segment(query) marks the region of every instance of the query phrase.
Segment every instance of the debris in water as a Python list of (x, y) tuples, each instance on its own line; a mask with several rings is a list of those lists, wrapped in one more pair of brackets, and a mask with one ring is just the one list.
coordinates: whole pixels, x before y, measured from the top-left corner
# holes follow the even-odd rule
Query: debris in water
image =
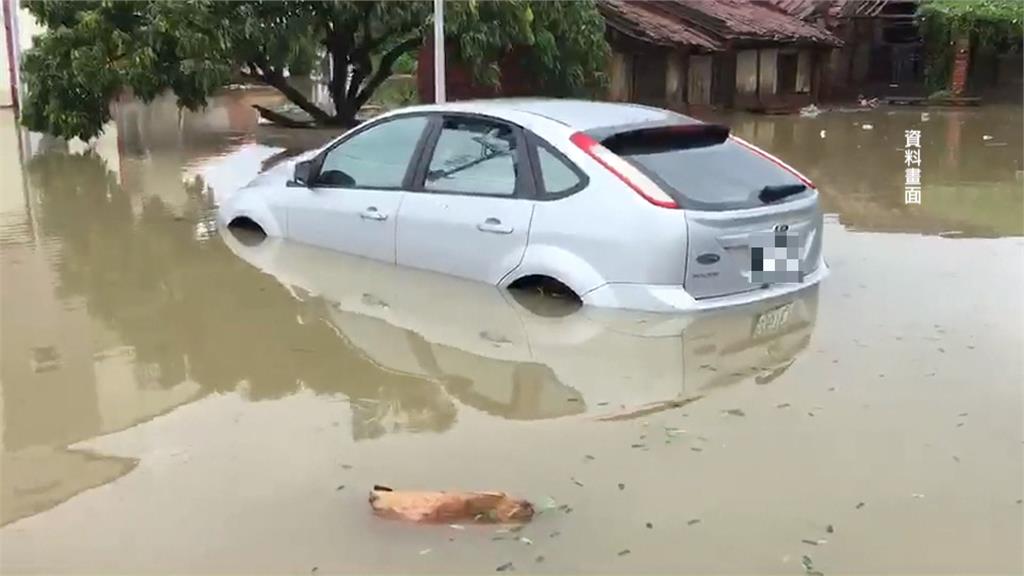
[(456, 530), (465, 530), (465, 528), (463, 525), (455, 524), (449, 524), (449, 527)]
[(703, 448), (695, 446), (692, 446), (690, 449), (695, 452), (702, 452), (703, 450)]
[(912, 497), (917, 499), (921, 499), (925, 498), (925, 495), (920, 493), (912, 493), (911, 495)]
[(622, 550), (617, 553), (618, 556), (625, 556), (631, 553), (631, 550), (627, 548)]
[(507, 562), (500, 565), (495, 570), (499, 572), (510, 571), (514, 571), (514, 564), (511, 562)]
[(592, 461), (596, 459), (593, 455), (588, 454), (584, 456), (584, 459), (588, 461)]
[(573, 397), (567, 398), (566, 402), (579, 402), (579, 398)]
[(529, 538), (525, 537), (519, 537), (518, 540), (523, 543), (527, 545), (532, 545), (533, 541)]
[(608, 402), (599, 402), (595, 405), (600, 406), (606, 406), (610, 403)]
[(423, 555), (429, 554), (433, 550), (431, 548), (428, 548), (420, 550), (418, 554), (422, 556)]
[(348, 464), (341, 464), (341, 468), (345, 470), (350, 470), (354, 467), (352, 465)]
[[(630, 411), (601, 417), (597, 418), (598, 421), (617, 421), (634, 419), (644, 417), (654, 413), (681, 407), (693, 402), (702, 398), (700, 395), (681, 400), (675, 400), (651, 403)], [(619, 406), (624, 409), (624, 405)]]
[(311, 570), (311, 574), (315, 574), (318, 572), (319, 568), (317, 566), (313, 566)]
[(782, 409), (791, 407), (791, 404), (789, 403), (781, 403), (776, 405), (776, 408)]
[(826, 532), (831, 534), (835, 532), (834, 526), (832, 524), (828, 524), (826, 528)]
[(556, 530), (554, 531), (553, 531), (549, 534), (549, 538), (555, 538), (559, 536), (560, 535), (560, 531)]
[(963, 422), (961, 422), (957, 424), (956, 427), (960, 427), (964, 426), (965, 423)]
[(957, 455), (952, 456), (952, 457), (955, 462), (960, 463), (960, 459)]
[(369, 501), (372, 508), (378, 515), (419, 522), (449, 522), (453, 520), (496, 521), (500, 522), (529, 521), (535, 513), (532, 504), (526, 500), (513, 498), (502, 492), (438, 492), (416, 491), (395, 491), (388, 487), (378, 485), (370, 492)]
[(865, 502), (859, 502), (855, 507), (856, 509), (860, 509), (864, 507), (865, 506)]
[(584, 485), (583, 483), (578, 480), (574, 477), (570, 477), (571, 482), (578, 486), (579, 487), (583, 487)]
[(821, 131), (820, 129), (819, 135), (821, 139), (825, 139), (827, 134), (826, 130), (822, 129)]
[(803, 554), (801, 561), (807, 575), (810, 576), (823, 576), (823, 573), (814, 569), (813, 562), (809, 556)]
[(968, 416), (968, 414), (967, 412), (963, 412), (963, 413), (958, 414), (958, 417), (964, 417)]
[(724, 414), (729, 415), (743, 417), (745, 416), (745, 412), (741, 409), (729, 409), (723, 411)]
[(687, 523), (688, 526), (692, 526), (700, 523), (702, 521), (699, 519), (695, 518), (690, 520)]
[(653, 523), (649, 522), (648, 521), (645, 525), (647, 529), (653, 529)]
[(871, 130), (873, 129), (873, 125), (865, 123), (866, 124), (862, 124), (861, 127), (864, 130)]
[(637, 449), (646, 447), (646, 445), (642, 443), (635, 443), (631, 445), (631, 448)]
[(336, 491), (339, 491), (345, 489), (346, 485), (344, 484), (340, 484), (336, 489)]
[(623, 483), (618, 483), (618, 489), (621, 491), (625, 489), (626, 485)]
[(543, 555), (539, 555), (535, 558), (535, 562), (538, 563), (542, 563), (545, 561), (545, 557)]
[(808, 539), (802, 539), (801, 542), (807, 544), (811, 545), (816, 546), (822, 545), (827, 543), (827, 540), (823, 539), (812, 540)]
[(983, 135), (983, 141), (988, 141), (993, 139), (993, 136), (989, 135), (985, 134), (987, 135)]

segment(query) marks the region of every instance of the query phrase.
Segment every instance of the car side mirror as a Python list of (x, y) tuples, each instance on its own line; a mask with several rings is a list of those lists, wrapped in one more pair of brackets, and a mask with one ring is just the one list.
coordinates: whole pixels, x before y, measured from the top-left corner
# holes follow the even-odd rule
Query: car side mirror
[(309, 186), (312, 170), (312, 160), (307, 160), (296, 164), (294, 169), (293, 180), (296, 183), (305, 186)]

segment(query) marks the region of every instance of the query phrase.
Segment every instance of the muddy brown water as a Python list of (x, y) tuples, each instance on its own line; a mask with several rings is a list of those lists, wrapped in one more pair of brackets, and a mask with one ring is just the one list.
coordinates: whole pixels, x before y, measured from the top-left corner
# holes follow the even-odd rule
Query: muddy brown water
[[(17, 134), (10, 111), (0, 111), (2, 327), (0, 569), (5, 573), (367, 573), (490, 572), (509, 562), (518, 572), (804, 573), (808, 568), (826, 573), (1021, 573), (1024, 472), (1024, 212), (1021, 109), (831, 111), (814, 118), (730, 116), (732, 130), (782, 156), (820, 185), (827, 214), (825, 253), (833, 273), (817, 290), (784, 302), (687, 317), (564, 308), (558, 303), (277, 241), (257, 244), (216, 231), (211, 208), (264, 166), (331, 137), (331, 132), (280, 131), (258, 125), (246, 104), (269, 96), (256, 92), (225, 95), (207, 113), (179, 115), (171, 103), (120, 104), (105, 135), (91, 149)], [(414, 526), (373, 518), (366, 501), (375, 482), (399, 488), (505, 490), (547, 509), (518, 534), (497, 533), (497, 527)], [(922, 131), (922, 205), (903, 204), (905, 129)], [(792, 302), (785, 324), (756, 328), (759, 313)]]

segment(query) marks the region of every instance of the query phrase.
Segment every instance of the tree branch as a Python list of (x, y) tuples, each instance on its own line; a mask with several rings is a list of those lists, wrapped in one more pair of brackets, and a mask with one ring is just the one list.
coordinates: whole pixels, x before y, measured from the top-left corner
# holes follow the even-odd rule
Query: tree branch
[(252, 107), (264, 118), (275, 124), (289, 128), (307, 128), (313, 125), (311, 122), (303, 121), (294, 119), (259, 105), (252, 104)]
[(382, 57), (378, 68), (367, 84), (363, 88), (359, 93), (355, 100), (355, 110), (361, 108), (380, 85), (392, 75), (392, 68), (396, 61), (403, 55), (418, 47), (422, 42), (421, 36), (413, 36), (396, 45)]
[(274, 70), (265, 70), (261, 78), (265, 83), (275, 88), (301, 109), (310, 115), (315, 122), (324, 124), (329, 123), (332, 119), (331, 115), (316, 105), (311, 102), (299, 91), (288, 83), (287, 80), (280, 71)]

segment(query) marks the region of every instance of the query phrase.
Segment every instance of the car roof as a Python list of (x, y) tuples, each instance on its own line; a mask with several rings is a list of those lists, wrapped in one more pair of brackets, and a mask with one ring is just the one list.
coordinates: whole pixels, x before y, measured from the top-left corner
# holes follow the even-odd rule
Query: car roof
[(662, 123), (684, 124), (701, 123), (696, 119), (667, 110), (638, 104), (617, 102), (605, 102), (571, 99), (541, 98), (498, 98), (494, 99), (471, 100), (418, 106), (402, 109), (402, 112), (441, 112), (445, 111), (483, 114), (502, 117), (511, 112), (527, 113), (549, 119), (577, 130), (586, 131), (617, 126)]

